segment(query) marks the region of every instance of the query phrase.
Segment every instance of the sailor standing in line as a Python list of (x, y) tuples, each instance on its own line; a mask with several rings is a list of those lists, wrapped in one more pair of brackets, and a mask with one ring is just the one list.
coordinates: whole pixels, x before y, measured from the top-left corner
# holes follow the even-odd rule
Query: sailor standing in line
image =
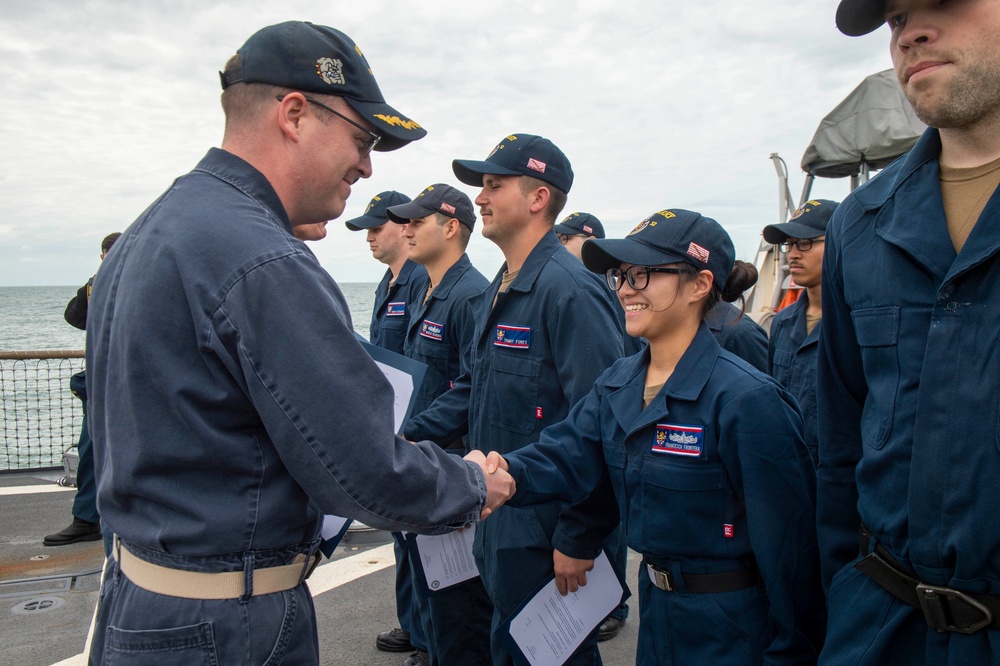
[[(412, 305), (410, 324), (406, 340), (405, 356), (426, 364), (427, 371), (413, 406), (413, 415), (417, 415), (432, 404), (433, 400), (450, 389), (461, 374), (475, 337), (475, 325), (470, 300), (485, 290), (490, 283), (472, 264), (465, 251), (474, 228), (476, 217), (472, 202), (466, 194), (451, 186), (439, 183), (426, 187), (412, 202), (389, 207), (386, 212), (392, 221), (405, 227), (409, 258), (427, 269), (430, 282), (423, 297)], [(404, 666), (419, 666), (426, 663), (486, 666), (490, 664), (489, 625), (492, 608), (480, 578), (475, 578), (434, 593), (428, 593), (415, 573), (421, 565), (412, 535), (405, 540), (413, 579), (414, 598), (419, 606), (429, 654), (417, 653), (404, 661)], [(463, 438), (438, 443), (458, 455), (466, 453)]]
[(732, 301), (755, 282), (756, 274), (749, 265), (734, 261), (733, 242), (717, 222), (692, 211), (662, 210), (640, 223), (626, 238), (588, 241), (582, 250), (586, 267), (607, 277), (627, 313), (628, 332), (649, 341), (643, 353), (619, 361), (598, 378), (589, 394), (575, 405), (565, 420), (542, 431), (538, 443), (512, 452), (487, 455), (487, 470), (508, 467), (518, 486), (506, 509), (535, 507), (556, 500), (575, 503), (602, 486), (612, 485), (631, 548), (644, 555), (639, 574), (640, 625), (637, 663), (643, 665), (678, 664), (815, 664), (824, 625), (810, 477), (814, 472), (801, 438), (801, 420), (793, 398), (774, 381), (720, 346), (703, 320), (718, 299)]
[(822, 318), (821, 279), (826, 227), (837, 205), (834, 201), (820, 199), (808, 201), (795, 211), (787, 223), (769, 225), (763, 229), (763, 237), (767, 242), (777, 245), (788, 261), (790, 276), (802, 291), (796, 302), (778, 312), (772, 320), (768, 346), (768, 373), (778, 381), (796, 398), (803, 416), (805, 442), (813, 462), (817, 462), (818, 449), (816, 381), (817, 353)]
[[(622, 355), (621, 330), (608, 289), (563, 248), (552, 229), (574, 179), (567, 156), (548, 139), (528, 134), (513, 134), (504, 138), (484, 161), (454, 160), (453, 169), (461, 182), (483, 188), (476, 199), (483, 221), (483, 235), (497, 244), (507, 260), (488, 289), (472, 302), (477, 334), (470, 371), (428, 409), (407, 423), (407, 438), (448, 441), (467, 433), (471, 447), (482, 450), (513, 450), (533, 441), (545, 426), (561, 420), (602, 371)], [(531, 509), (500, 510), (477, 527), (474, 552), (481, 577), (494, 605), (491, 638), (494, 665), (513, 664), (496, 631), (501, 623), (553, 573), (559, 586), (573, 585), (591, 569), (608, 533), (619, 520), (612, 501), (605, 496), (590, 498), (581, 508), (557, 504)], [(600, 664), (596, 628), (568, 664)], [(610, 524), (593, 524), (600, 515)]]
[(830, 615), (827, 645), (821, 657), (822, 664), (996, 664), (1000, 656), (1000, 530), (996, 529), (1000, 488), (1000, 259), (1000, 13), (996, 0), (842, 0), (836, 14), (837, 25), (846, 35), (863, 35), (887, 24), (891, 57), (900, 86), (927, 129), (911, 150), (841, 202), (827, 230), (822, 281), (824, 326), (819, 345), (819, 412), (818, 521)]
[[(391, 223), (386, 212), (388, 207), (409, 202), (411, 198), (399, 192), (390, 190), (374, 195), (361, 216), (346, 221), (345, 226), (352, 231), (365, 231), (368, 244), (374, 258), (388, 267), (376, 290), (370, 328), (369, 342), (399, 354), (404, 354), (406, 334), (411, 319), (410, 314), (423, 297), (428, 285), (427, 273), (424, 267), (408, 259), (405, 226)], [(422, 628), (424, 624), (419, 603), (414, 597), (412, 577), (403, 534), (393, 532), (396, 567), (395, 592), (397, 617), (400, 626), (379, 633), (376, 638), (376, 648), (388, 652), (414, 652), (426, 655), (428, 647)]]

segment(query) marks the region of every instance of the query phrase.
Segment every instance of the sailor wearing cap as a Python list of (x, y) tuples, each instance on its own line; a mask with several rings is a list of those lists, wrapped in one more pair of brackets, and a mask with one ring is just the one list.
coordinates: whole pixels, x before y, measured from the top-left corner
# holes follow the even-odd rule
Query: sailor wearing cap
[(370, 343), (400, 354), (404, 353), (406, 334), (413, 306), (422, 298), (428, 283), (426, 270), (420, 265), (408, 259), (407, 246), (404, 227), (391, 223), (386, 211), (389, 207), (409, 202), (411, 198), (399, 192), (390, 190), (375, 195), (366, 207), (362, 215), (344, 222), (350, 231), (365, 231), (368, 244), (374, 258), (388, 267), (376, 290), (370, 328)]
[(801, 421), (793, 398), (772, 379), (721, 348), (703, 321), (714, 302), (752, 286), (757, 273), (734, 259), (733, 243), (718, 223), (695, 212), (673, 209), (652, 214), (623, 239), (593, 240), (584, 245), (583, 262), (592, 271), (605, 275), (626, 311), (628, 332), (648, 339), (647, 350), (609, 367), (564, 421), (545, 429), (536, 445), (487, 457), (487, 467), (509, 468), (518, 488), (506, 507), (537, 507), (553, 500), (576, 502), (604, 484), (612, 484), (631, 547), (643, 555), (639, 578), (640, 625), (637, 658), (638, 664), (814, 664), (821, 641), (824, 608), (820, 591), (811, 486), (812, 466), (802, 441)]
[(430, 442), (409, 443), (394, 435), (392, 388), (356, 338), (343, 293), (294, 230), (341, 216), (353, 183), (372, 174), (371, 150), (392, 150), (422, 137), (425, 132), (385, 103), (362, 51), (346, 34), (328, 27), (293, 20), (256, 32), (228, 63), (222, 76), (226, 126), (221, 148), (212, 148), (193, 170), (179, 179), (122, 234), (96, 275), (87, 319), (88, 425), (92, 431), (101, 519), (117, 537), (102, 582), (90, 655), (91, 664), (319, 664), (316, 618), (306, 579), (318, 561), (322, 514), (337, 514), (381, 529), (440, 534), (475, 522), (511, 494), (510, 480), (484, 474), (484, 455), (458, 460)]
[(996, 529), (1000, 491), (1000, 306), (1000, 48), (1000, 3), (993, 0), (841, 0), (836, 13), (837, 26), (847, 35), (863, 35), (884, 26), (898, 83), (915, 112), (928, 127), (912, 149), (842, 201), (827, 230), (822, 280), (823, 320), (818, 362), (819, 444), (817, 503), (819, 534), (830, 617), (822, 664), (996, 664), (1000, 659), (1000, 530)]
[(793, 213), (789, 222), (765, 226), (763, 236), (767, 242), (777, 245), (788, 261), (790, 277), (802, 291), (796, 302), (778, 312), (772, 321), (768, 346), (768, 373), (782, 384), (798, 401), (803, 417), (805, 443), (815, 464), (817, 460), (818, 450), (816, 383), (817, 348), (821, 330), (821, 278), (825, 236), (827, 225), (838, 204), (830, 200), (819, 199), (807, 201)]
[[(412, 415), (420, 414), (438, 397), (449, 390), (462, 373), (462, 364), (475, 340), (475, 325), (470, 300), (485, 290), (490, 283), (472, 264), (465, 251), (475, 226), (476, 216), (472, 202), (466, 194), (448, 184), (438, 183), (427, 187), (410, 202), (389, 207), (386, 212), (391, 220), (405, 230), (409, 258), (428, 270), (430, 281), (413, 305), (406, 340), (405, 356), (426, 364), (427, 370), (412, 409)], [(485, 665), (490, 663), (489, 630), (492, 606), (478, 577), (430, 594), (420, 571), (419, 552), (411, 535), (406, 544), (411, 569), (414, 573), (413, 590), (419, 606), (430, 663)], [(460, 436), (451, 441), (438, 441), (440, 445), (460, 455), (464, 454), (465, 444)], [(414, 655), (404, 666), (418, 662), (419, 655)]]
[[(512, 451), (535, 440), (543, 428), (564, 418), (574, 402), (585, 395), (596, 376), (622, 355), (622, 336), (609, 290), (562, 246), (553, 229), (574, 178), (567, 156), (548, 139), (524, 133), (506, 136), (485, 160), (454, 160), (453, 169), (461, 182), (483, 188), (475, 200), (481, 211), (483, 234), (502, 249), (506, 262), (488, 289), (471, 302), (477, 330), (470, 371), (428, 409), (407, 423), (408, 438), (447, 441), (465, 433), (474, 449)], [(492, 646), (494, 664), (513, 663), (496, 630), (552, 574), (565, 587), (592, 567), (606, 537), (618, 521), (617, 511), (600, 497), (593, 506), (571, 507), (556, 503), (531, 509), (501, 508), (477, 527), (474, 552), (484, 586), (494, 603)], [(569, 663), (592, 664), (599, 659), (596, 628)], [(602, 516), (606, 524), (594, 524)]]

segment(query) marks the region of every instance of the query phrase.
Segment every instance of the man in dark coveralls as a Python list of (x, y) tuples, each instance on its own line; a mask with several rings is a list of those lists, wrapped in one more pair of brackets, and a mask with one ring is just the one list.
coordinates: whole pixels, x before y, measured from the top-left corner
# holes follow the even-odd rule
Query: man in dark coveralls
[[(471, 305), (477, 328), (470, 369), (428, 409), (410, 420), (405, 430), (407, 438), (447, 442), (466, 433), (474, 449), (511, 451), (534, 441), (541, 429), (564, 418), (574, 403), (588, 393), (595, 378), (622, 354), (622, 333), (608, 287), (560, 244), (553, 227), (574, 178), (567, 156), (549, 140), (529, 133), (505, 136), (485, 161), (455, 160), (452, 167), (461, 182), (483, 188), (476, 200), (483, 220), (483, 235), (498, 245), (507, 260), (491, 284)], [(543, 508), (503, 510), (477, 527), (474, 552), (483, 583), (494, 604), (492, 646), (494, 665), (511, 664), (513, 659), (500, 642), (497, 629), (532, 592), (554, 573), (559, 591), (575, 591), (619, 519), (614, 497), (590, 497), (581, 508), (555, 504)], [(568, 663), (577, 664), (600, 663), (596, 628)]]
[(827, 229), (822, 282), (823, 318), (818, 371), (819, 409), (818, 532), (828, 593), (829, 626), (821, 664), (994, 665), (1000, 654), (1000, 531), (996, 530), (1000, 475), (1000, 306), (1000, 194), (1000, 4), (994, 0), (842, 0), (836, 14), (837, 26), (847, 35), (863, 35), (887, 24), (891, 57), (899, 84), (920, 119), (930, 126), (911, 150), (842, 202)]
[(116, 536), (98, 604), (91, 660), (98, 663), (318, 664), (318, 641), (312, 600), (305, 580), (317, 558), (321, 515), (327, 513), (353, 518), (383, 529), (435, 534), (471, 524), (507, 498), (513, 489), (509, 479), (485, 474), (482, 455), (471, 461), (451, 457), (431, 442), (408, 443), (394, 435), (392, 387), (356, 339), (343, 293), (292, 229), (339, 217), (356, 180), (372, 175), (371, 149), (393, 150), (425, 135), (423, 128), (386, 104), (360, 48), (341, 31), (301, 22), (288, 22), (259, 30), (230, 60), (221, 76), (226, 127), (221, 149), (212, 149), (192, 172), (180, 178), (126, 230), (96, 276), (88, 328), (87, 366), (101, 517)]

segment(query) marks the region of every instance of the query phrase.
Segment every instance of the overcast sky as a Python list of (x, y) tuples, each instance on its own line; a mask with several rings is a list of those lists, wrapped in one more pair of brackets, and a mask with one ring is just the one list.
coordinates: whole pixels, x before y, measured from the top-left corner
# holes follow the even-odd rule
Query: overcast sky
[[(259, 27), (295, 18), (343, 29), (363, 48), (388, 102), (429, 129), (428, 137), (398, 152), (373, 154), (374, 177), (355, 186), (342, 220), (359, 215), (373, 194), (392, 188), (413, 196), (431, 182), (449, 182), (475, 198), (477, 190), (459, 184), (450, 167), (453, 158), (483, 159), (506, 133), (527, 132), (549, 137), (566, 152), (577, 174), (565, 212), (588, 211), (601, 218), (610, 236), (623, 236), (650, 213), (669, 207), (694, 209), (718, 220), (732, 234), (740, 258), (752, 259), (762, 226), (778, 221), (777, 179), (768, 156), (777, 151), (789, 164), (795, 198), (804, 183), (799, 162), (820, 120), (868, 75), (891, 66), (885, 28), (863, 38), (845, 38), (834, 27), (835, 0), (702, 0), (695, 2), (612, 0), (474, 2), (469, 0), (284, 2), (191, 0), (108, 2), (85, 0), (2, 0), (0, 14), (0, 285), (79, 285), (97, 269), (100, 240), (109, 232), (123, 230), (178, 176), (190, 170), (222, 134), (218, 69)], [(333, 278), (343, 282), (377, 281), (385, 269), (369, 255), (364, 238), (334, 221), (327, 239), (311, 246)], [(468, 251), (477, 268), (492, 278), (503, 258), (477, 231)], [(840, 199), (850, 190), (846, 180), (819, 181), (812, 196)]]

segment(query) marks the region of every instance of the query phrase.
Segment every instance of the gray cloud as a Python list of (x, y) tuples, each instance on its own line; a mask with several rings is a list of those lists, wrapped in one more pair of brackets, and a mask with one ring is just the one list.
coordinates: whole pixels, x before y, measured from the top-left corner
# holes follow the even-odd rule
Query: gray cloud
[[(377, 0), (361, 3), (172, 1), (168, 3), (9, 0), (0, 7), (0, 80), (4, 80), (0, 123), (0, 284), (75, 284), (94, 271), (99, 240), (110, 231), (123, 229), (179, 175), (190, 169), (210, 145), (219, 145), (222, 129), (217, 70), (252, 32), (265, 25), (295, 17), (333, 25), (353, 36), (363, 48), (389, 101), (429, 129), (429, 137), (404, 150), (375, 156), (374, 177), (356, 185), (344, 219), (358, 214), (372, 195), (387, 188), (414, 194), (433, 181), (455, 182), (449, 166), (455, 157), (482, 158), (508, 132), (545, 134), (567, 151), (577, 175), (567, 210), (587, 210), (599, 216), (612, 235), (622, 235), (651, 212), (670, 206), (692, 208), (718, 218), (731, 232), (741, 257), (752, 256), (762, 226), (776, 221), (777, 187), (768, 154), (779, 151), (794, 170), (820, 119), (867, 75), (889, 66), (885, 31), (860, 39), (843, 38), (832, 25), (836, 0), (658, 3), (652, 1), (543, 3), (515, 0), (501, 4), (435, 0), (418, 4)], [(363, 238), (333, 221), (328, 239), (312, 247), (329, 271), (340, 281), (376, 281), (383, 270), (368, 254)], [(494, 246), (477, 235), (469, 253), (483, 273), (491, 276), (503, 259)], [(843, 181), (819, 183), (815, 195), (841, 199), (849, 189)], [(802, 177), (794, 176), (792, 192), (798, 194)]]

